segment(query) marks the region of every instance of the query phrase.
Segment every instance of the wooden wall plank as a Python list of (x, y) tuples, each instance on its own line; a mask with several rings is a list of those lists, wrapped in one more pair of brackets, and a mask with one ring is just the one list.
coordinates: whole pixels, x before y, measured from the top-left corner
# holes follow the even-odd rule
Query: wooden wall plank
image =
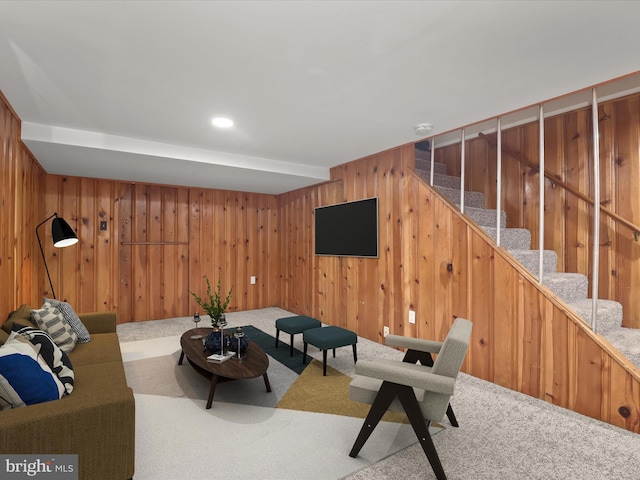
[[(565, 131), (564, 140), (566, 155), (565, 181), (581, 192), (588, 193), (593, 191), (589, 181), (589, 168), (593, 169), (592, 156), (589, 147), (589, 138), (592, 134), (589, 121), (589, 111), (584, 109), (565, 116)], [(567, 215), (574, 219), (574, 221), (564, 223), (563, 227), (566, 232), (566, 247), (564, 251), (557, 251), (559, 260), (561, 257), (563, 262), (559, 264), (559, 270), (570, 272), (584, 272), (589, 271), (590, 258), (589, 254), (591, 239), (590, 227), (591, 207), (584, 201), (572, 194), (566, 194), (566, 205)], [(603, 198), (607, 198), (606, 186), (603, 190)], [(601, 181), (606, 185), (606, 176)], [(580, 159), (591, 159), (586, 162)], [(553, 245), (554, 250), (558, 247)]]
[(77, 225), (79, 238), (83, 238), (88, 240), (67, 248), (79, 249), (80, 260), (78, 276), (78, 296), (74, 304), (78, 311), (85, 312), (95, 311), (96, 299), (96, 266), (97, 262), (95, 244), (98, 230), (97, 209), (96, 204), (99, 197), (95, 194), (96, 188), (96, 182), (91, 179), (81, 179), (78, 186), (80, 200), (77, 205), (79, 209), (77, 213), (78, 221)]
[[(493, 253), (481, 239), (472, 235), (469, 241), (472, 249), (468, 267), (469, 275), (467, 288), (470, 292), (470, 298), (462, 304), (471, 310), (460, 314), (463, 318), (480, 320), (474, 326), (475, 340), (471, 346), (469, 352), (473, 374), (482, 378), (492, 379), (495, 383), (511, 387), (509, 372), (504, 372), (503, 368), (511, 368), (503, 363), (512, 363), (510, 356), (511, 348), (500, 349), (495, 356), (489, 354), (496, 343), (505, 344), (511, 347), (513, 340), (509, 331), (510, 322), (504, 321), (508, 318), (517, 318), (512, 313), (507, 302), (512, 302), (514, 298), (509, 295), (513, 288), (512, 282), (507, 278), (501, 278), (498, 274), (504, 270), (499, 270), (494, 274), (494, 260)], [(491, 293), (495, 287), (494, 280), (503, 290), (504, 294), (494, 299)], [(503, 312), (504, 317), (496, 318), (495, 311)], [(498, 304), (492, 305), (493, 300)]]
[[(616, 158), (616, 143), (615, 132), (617, 128), (616, 123), (611, 116), (615, 103), (607, 103), (598, 107), (600, 155), (600, 179), (601, 187), (600, 192), (602, 205), (613, 211), (617, 211), (618, 207), (617, 195), (615, 158)], [(631, 233), (625, 227), (619, 228), (614, 220), (603, 216), (600, 221), (607, 227), (601, 230), (601, 244), (610, 245), (607, 252), (608, 256), (601, 259), (601, 269), (606, 272), (606, 276), (600, 275), (599, 291), (602, 298), (618, 299), (617, 286), (618, 238), (619, 232)], [(587, 229), (589, 241), (584, 243), (589, 247), (588, 259), (591, 260), (592, 244), (592, 224), (588, 223)], [(589, 280), (593, 279), (591, 265), (583, 267), (576, 271), (589, 271)], [(584, 209), (589, 213), (586, 222), (592, 222), (592, 214), (593, 210), (591, 206)], [(591, 182), (587, 182), (587, 188), (580, 191), (589, 191), (592, 197), (594, 189)], [(590, 150), (589, 155), (590, 160), (588, 168), (593, 172), (593, 155)], [(590, 136), (592, 136), (592, 124), (588, 122)], [(587, 148), (591, 149), (591, 143)]]
[(119, 239), (118, 272), (118, 302), (115, 306), (105, 305), (105, 310), (109, 310), (116, 306), (118, 311), (117, 321), (127, 323), (133, 321), (133, 280), (132, 276), (133, 268), (132, 266), (134, 250), (133, 241), (133, 185), (128, 183), (121, 183), (119, 190), (118, 206), (119, 212), (119, 222), (114, 222), (118, 227), (118, 231), (113, 237)]
[[(544, 197), (544, 249), (558, 249), (558, 269), (564, 272), (564, 257), (562, 253), (567, 250), (565, 232), (565, 205), (567, 193), (564, 189), (558, 187), (549, 180), (545, 180)], [(545, 119), (544, 154), (545, 170), (562, 182), (566, 181), (565, 128), (564, 117), (557, 116)], [(539, 174), (534, 177), (539, 181)]]
[[(622, 101), (615, 102), (614, 107), (615, 136), (617, 149), (615, 161), (616, 177), (616, 196), (617, 212), (637, 225), (640, 225), (640, 195), (638, 195), (638, 188), (640, 177), (640, 95), (635, 95)], [(616, 241), (618, 258), (616, 272), (617, 286), (617, 296), (625, 308), (625, 320), (624, 325), (640, 328), (640, 318), (628, 318), (632, 315), (640, 316), (640, 264), (637, 260), (640, 256), (640, 245), (629, 233), (627, 229), (620, 228)]]

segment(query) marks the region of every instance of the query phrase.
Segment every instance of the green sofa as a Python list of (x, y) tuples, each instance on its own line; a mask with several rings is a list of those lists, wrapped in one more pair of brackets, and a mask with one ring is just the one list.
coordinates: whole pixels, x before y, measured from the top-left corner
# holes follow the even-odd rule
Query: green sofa
[[(127, 384), (116, 329), (116, 312), (103, 312), (78, 315), (92, 336), (88, 343), (77, 344), (69, 356), (75, 375), (75, 384), (72, 393), (61, 399), (0, 412), (0, 452), (7, 454), (78, 454), (79, 479), (92, 480), (122, 480), (131, 479), (134, 473), (135, 421), (135, 405), (133, 393)], [(24, 305), (10, 315), (0, 331), (0, 344), (5, 344), (14, 322), (27, 326), (38, 328), (31, 320), (29, 305)]]

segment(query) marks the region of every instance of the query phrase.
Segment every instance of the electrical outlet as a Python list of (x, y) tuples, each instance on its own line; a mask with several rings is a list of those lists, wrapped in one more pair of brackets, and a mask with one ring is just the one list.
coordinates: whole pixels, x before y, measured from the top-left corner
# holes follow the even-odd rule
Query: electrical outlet
[(256, 284), (256, 278), (255, 276), (251, 276), (250, 279), (250, 283), (253, 284), (251, 285)]
[(387, 337), (389, 334), (390, 333), (389, 328), (388, 326), (384, 326), (384, 337)]
[(409, 310), (409, 315), (408, 320), (410, 324), (414, 324), (416, 323), (415, 312), (414, 310)]

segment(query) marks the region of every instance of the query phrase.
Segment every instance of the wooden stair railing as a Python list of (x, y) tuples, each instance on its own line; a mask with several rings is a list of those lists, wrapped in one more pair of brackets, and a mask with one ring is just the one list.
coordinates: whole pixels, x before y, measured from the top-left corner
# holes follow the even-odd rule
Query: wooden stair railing
[[(594, 205), (595, 201), (570, 185), (561, 180), (555, 175), (550, 173), (545, 170), (543, 175), (552, 182), (552, 185), (558, 185), (592, 206)], [(606, 208), (601, 203), (600, 208), (601, 212), (613, 219), (623, 224), (631, 230), (636, 242), (640, 237), (640, 228), (631, 222)], [(520, 154), (521, 153), (512, 149), (502, 143), (502, 152), (506, 154), (529, 167), (534, 171), (539, 171), (539, 167)], [(491, 147), (496, 148), (496, 141), (489, 136), (481, 132), (479, 136), (487, 142)]]

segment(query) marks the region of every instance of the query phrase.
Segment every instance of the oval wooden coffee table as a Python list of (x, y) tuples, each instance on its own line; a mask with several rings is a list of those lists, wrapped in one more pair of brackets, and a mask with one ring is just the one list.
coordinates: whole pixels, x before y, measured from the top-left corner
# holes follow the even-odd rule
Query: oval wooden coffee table
[(211, 407), (217, 384), (221, 381), (230, 380), (251, 379), (262, 375), (264, 380), (267, 392), (271, 392), (267, 371), (269, 360), (263, 349), (250, 340), (244, 356), (240, 359), (232, 358), (222, 363), (209, 362), (206, 357), (213, 352), (203, 351), (203, 344), (202, 339), (192, 339), (191, 336), (197, 333), (205, 337), (214, 330), (210, 328), (190, 329), (182, 335), (180, 341), (182, 350), (178, 364), (181, 365), (185, 356), (194, 369), (204, 375), (211, 378), (211, 384), (206, 409)]

